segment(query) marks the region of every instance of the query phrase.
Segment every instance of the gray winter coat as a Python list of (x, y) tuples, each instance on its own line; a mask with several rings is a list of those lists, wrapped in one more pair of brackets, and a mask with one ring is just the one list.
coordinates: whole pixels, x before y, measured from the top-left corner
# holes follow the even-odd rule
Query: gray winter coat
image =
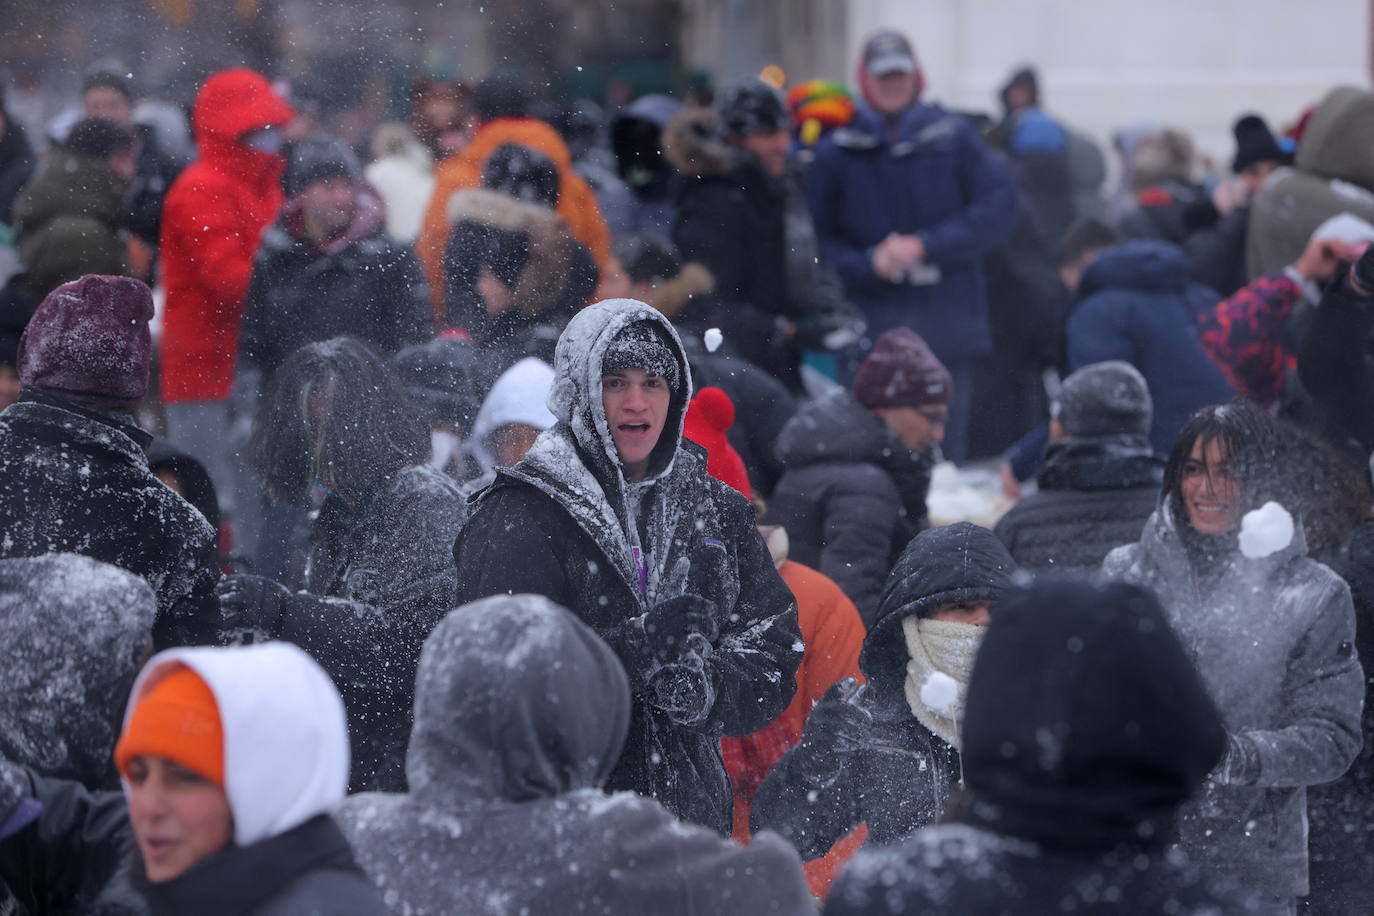
[(587, 625), (539, 595), (493, 596), (450, 613), (426, 643), (417, 679), (414, 729), (407, 762), (409, 795), (365, 794), (348, 798), (337, 815), (363, 868), (381, 891), (392, 913), (410, 916), (601, 914), (701, 914), (801, 914), (813, 912), (796, 853), (776, 836), (764, 835), (744, 849), (704, 829), (679, 823), (655, 801), (624, 793), (601, 792), (625, 741), (631, 714), (630, 686), (615, 654)]
[(1308, 893), (1306, 787), (1341, 777), (1360, 750), (1364, 676), (1354, 649), (1354, 611), (1348, 586), (1330, 569), (1305, 557), (1306, 543), (1299, 528), (1289, 546), (1263, 559), (1248, 559), (1236, 551), (1222, 568), (1199, 573), (1191, 560), (1171, 511), (1165, 505), (1150, 518), (1139, 542), (1116, 549), (1103, 566), (1104, 575), (1153, 588), (1220, 710), (1233, 744), (1231, 755), (1183, 811), (1179, 842), (1193, 862), (1268, 897), (1297, 897)]

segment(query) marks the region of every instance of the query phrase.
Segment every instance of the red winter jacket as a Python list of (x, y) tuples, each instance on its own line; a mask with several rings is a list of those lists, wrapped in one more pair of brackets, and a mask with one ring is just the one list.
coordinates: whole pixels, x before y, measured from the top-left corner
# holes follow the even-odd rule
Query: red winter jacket
[(223, 400), (229, 396), (237, 350), (240, 320), (254, 256), (263, 230), (274, 221), (283, 202), (280, 179), (285, 163), (281, 156), (252, 149), (238, 142), (244, 133), (264, 127), (284, 125), (293, 116), (289, 105), (273, 92), (266, 78), (248, 69), (236, 68), (213, 74), (201, 88), (194, 107), (192, 123), (200, 157), (176, 179), (165, 200), (161, 233), (161, 254), (167, 296), (162, 341), (161, 385), (164, 402)]

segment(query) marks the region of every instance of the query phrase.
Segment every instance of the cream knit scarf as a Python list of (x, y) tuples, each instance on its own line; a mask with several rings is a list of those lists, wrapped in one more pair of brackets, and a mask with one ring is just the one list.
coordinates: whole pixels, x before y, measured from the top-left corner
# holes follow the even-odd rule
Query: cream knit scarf
[[(957, 750), (961, 750), (961, 727), (967, 686), (978, 648), (985, 633), (985, 627), (956, 622), (934, 620), (910, 616), (903, 621), (903, 630), (910, 659), (905, 683), (905, 695), (914, 715), (922, 724)], [(931, 681), (931, 675), (938, 672), (954, 681), (954, 696), (948, 698), (947, 682)], [(938, 707), (932, 710), (930, 700), (935, 700)], [(942, 700), (953, 699), (946, 705)], [(926, 698), (921, 697), (925, 688)]]

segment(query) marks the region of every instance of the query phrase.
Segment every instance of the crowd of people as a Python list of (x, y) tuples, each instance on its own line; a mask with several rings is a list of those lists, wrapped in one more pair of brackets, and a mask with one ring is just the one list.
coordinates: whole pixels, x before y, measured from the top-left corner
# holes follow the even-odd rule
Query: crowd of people
[[(136, 85), (120, 73), (88, 73), (79, 103), (33, 138), (0, 106), (0, 242), (13, 266), (0, 294), (0, 739), (0, 912), (134, 914), (932, 914), (936, 913), (1365, 914), (1374, 906), (1374, 713), (1361, 660), (1374, 658), (1374, 175), (1374, 90), (1337, 87), (1278, 135), (1256, 114), (1236, 117), (1230, 169), (1202, 161), (1179, 130), (1127, 124), (1114, 137), (1122, 186), (1110, 192), (1103, 152), (1044, 103), (1034, 69), (1011, 74), (997, 119), (931, 104), (911, 41), (885, 29), (860, 48), (856, 91), (819, 79), (783, 91), (757, 78), (717, 87), (712, 99), (645, 95), (608, 117), (592, 102), (553, 106), (514, 74), (414, 84), (410, 122), (380, 125), (365, 149), (344, 141), (283, 83), (242, 67), (209, 75), (188, 115), (194, 158), (135, 119)], [(993, 528), (932, 518), (926, 502), (937, 463), (993, 460), (1010, 507)]]

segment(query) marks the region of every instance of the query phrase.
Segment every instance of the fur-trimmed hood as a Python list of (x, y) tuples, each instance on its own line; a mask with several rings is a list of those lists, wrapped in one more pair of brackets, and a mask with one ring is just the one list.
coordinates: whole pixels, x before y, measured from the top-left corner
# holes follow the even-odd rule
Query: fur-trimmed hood
[(737, 168), (745, 154), (740, 150), (727, 144), (721, 135), (717, 116), (711, 108), (686, 107), (670, 120), (664, 128), (663, 139), (665, 157), (684, 177), (699, 177), (722, 176)]
[(715, 279), (707, 268), (696, 262), (687, 262), (677, 276), (654, 287), (645, 294), (644, 301), (671, 320), (677, 317), (694, 297), (708, 295), (715, 291)]

